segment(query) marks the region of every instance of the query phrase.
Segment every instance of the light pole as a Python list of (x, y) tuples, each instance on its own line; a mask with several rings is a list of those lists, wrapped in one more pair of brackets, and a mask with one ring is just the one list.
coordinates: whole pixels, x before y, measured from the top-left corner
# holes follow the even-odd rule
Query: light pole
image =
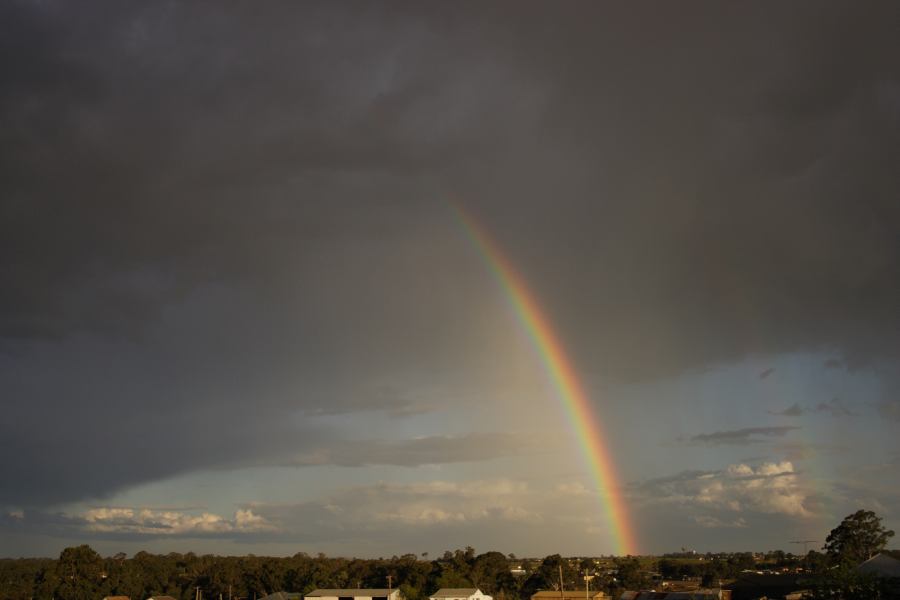
[(585, 582), (586, 592), (585, 600), (589, 600), (589, 589), (590, 581), (596, 576), (594, 575), (590, 575), (586, 570), (583, 578)]

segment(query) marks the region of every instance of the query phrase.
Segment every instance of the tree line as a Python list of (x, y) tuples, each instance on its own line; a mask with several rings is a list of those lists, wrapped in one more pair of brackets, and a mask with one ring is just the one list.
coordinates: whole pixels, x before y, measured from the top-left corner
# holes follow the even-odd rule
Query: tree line
[[(317, 588), (386, 588), (389, 578), (408, 600), (425, 600), (431, 592), (444, 587), (476, 587), (498, 600), (528, 600), (537, 590), (584, 589), (583, 575), (588, 572), (596, 575), (590, 588), (613, 594), (620, 590), (640, 588), (649, 583), (648, 565), (633, 557), (607, 559), (599, 565), (592, 558), (574, 559), (554, 554), (539, 560), (524, 559), (494, 551), (478, 554), (470, 547), (445, 552), (435, 559), (409, 554), (388, 558), (370, 559), (311, 556), (301, 552), (290, 557), (224, 556), (171, 553), (163, 555), (140, 552), (130, 558), (122, 554), (104, 558), (86, 544), (64, 549), (58, 559), (0, 559), (0, 599), (97, 600), (106, 596), (122, 595), (138, 600), (158, 595), (168, 595), (180, 600), (194, 600), (198, 587), (206, 599), (230, 598), (252, 600), (277, 591), (309, 592)], [(524, 566), (525, 575), (513, 575), (511, 566)]]
[[(343, 558), (299, 553), (290, 557), (224, 556), (171, 553), (159, 556), (142, 551), (130, 558), (123, 554), (103, 558), (88, 545), (65, 548), (57, 559), (0, 559), (0, 600), (98, 600), (106, 596), (127, 596), (134, 600), (143, 600), (151, 596), (166, 595), (181, 600), (192, 600), (199, 588), (205, 599), (257, 599), (277, 591), (308, 593), (317, 588), (387, 588), (388, 577), (408, 600), (425, 600), (431, 592), (443, 587), (476, 587), (498, 600), (528, 600), (538, 590), (584, 589), (583, 574), (595, 575), (591, 588), (617, 597), (620, 590), (649, 588), (657, 577), (676, 579), (697, 578), (705, 587), (738, 577), (743, 571), (768, 567), (802, 566), (814, 576), (812, 585), (828, 597), (829, 589), (860, 587), (860, 579), (853, 574), (853, 567), (883, 549), (894, 532), (881, 527), (881, 519), (869, 511), (857, 511), (832, 530), (821, 553), (812, 550), (805, 558), (773, 551), (761, 559), (750, 552), (706, 556), (704, 561), (673, 558), (623, 557), (598, 560), (591, 558), (571, 559), (555, 554), (540, 560), (522, 560), (494, 551), (478, 554), (470, 547), (447, 552), (435, 559), (412, 554), (376, 559)], [(509, 568), (514, 565), (525, 567), (525, 575), (514, 575)]]

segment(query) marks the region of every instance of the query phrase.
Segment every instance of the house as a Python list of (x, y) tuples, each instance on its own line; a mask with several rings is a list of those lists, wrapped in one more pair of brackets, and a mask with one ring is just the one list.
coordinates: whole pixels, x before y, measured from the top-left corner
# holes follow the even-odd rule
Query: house
[(161, 596), (154, 596), (147, 599), (148, 600), (176, 600), (173, 597), (164, 595), (159, 595)]
[(895, 559), (888, 555), (881, 553), (865, 561), (856, 567), (856, 573), (872, 574), (879, 577), (891, 578), (900, 577), (900, 560)]
[(491, 596), (483, 594), (478, 588), (442, 588), (429, 596), (429, 600), (493, 600)]
[(624, 591), (620, 597), (620, 600), (731, 600), (731, 590), (724, 590), (717, 588), (712, 588), (708, 589), (698, 589), (693, 591), (679, 592), (660, 592), (643, 590), (641, 591)]
[(567, 590), (561, 591), (543, 590), (532, 595), (531, 600), (606, 600), (610, 597), (601, 591)]
[(127, 596), (108, 596), (103, 599), (104, 600), (129, 600), (131, 599)]
[(317, 589), (304, 595), (306, 599), (325, 600), (403, 600), (403, 596), (398, 589)]

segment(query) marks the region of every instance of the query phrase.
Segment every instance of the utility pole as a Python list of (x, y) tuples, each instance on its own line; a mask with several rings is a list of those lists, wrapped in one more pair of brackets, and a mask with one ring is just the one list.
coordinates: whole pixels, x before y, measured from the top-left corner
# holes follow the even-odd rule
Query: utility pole
[(590, 582), (595, 576), (589, 574), (588, 570), (585, 570), (583, 578), (585, 582), (586, 589), (585, 590), (586, 595), (585, 596), (585, 600), (589, 600), (589, 586)]
[(388, 596), (388, 600), (391, 600), (392, 590), (392, 585), (393, 575), (389, 574), (387, 576), (388, 584), (388, 588), (389, 592)]
[(559, 573), (560, 595), (560, 600), (564, 600), (564, 586), (562, 570), (562, 564), (560, 561), (559, 568)]
[(817, 543), (817, 540), (793, 540), (788, 543), (797, 544), (803, 544), (804, 548), (804, 552), (803, 563), (806, 569), (809, 570), (808, 546), (810, 543)]

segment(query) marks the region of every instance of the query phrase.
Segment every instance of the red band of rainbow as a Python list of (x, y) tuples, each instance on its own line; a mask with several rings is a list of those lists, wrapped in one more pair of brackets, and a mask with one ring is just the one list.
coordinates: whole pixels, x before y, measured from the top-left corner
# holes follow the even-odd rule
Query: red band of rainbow
[(457, 218), (503, 289), (517, 317), (538, 353), (579, 442), (584, 457), (601, 499), (617, 554), (626, 555), (636, 553), (635, 537), (623, 498), (618, 489), (615, 467), (598, 419), (588, 397), (558, 336), (526, 283), (489, 235), (472, 216), (456, 203), (452, 203)]

